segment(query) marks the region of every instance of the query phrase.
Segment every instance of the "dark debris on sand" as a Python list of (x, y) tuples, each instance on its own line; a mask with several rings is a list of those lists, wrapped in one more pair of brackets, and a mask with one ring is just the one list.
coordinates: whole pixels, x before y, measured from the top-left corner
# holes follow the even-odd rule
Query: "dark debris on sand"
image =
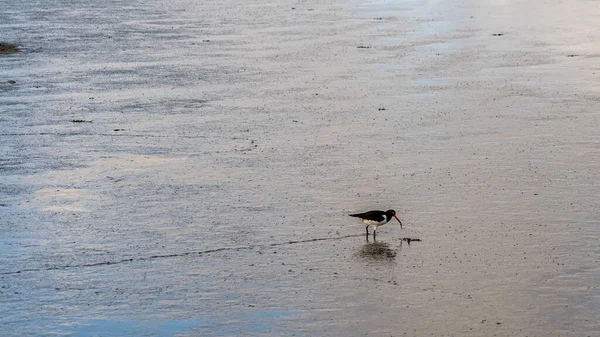
[(0, 54), (4, 54), (13, 53), (19, 52), (20, 50), (18, 46), (13, 44), (5, 43), (0, 42)]

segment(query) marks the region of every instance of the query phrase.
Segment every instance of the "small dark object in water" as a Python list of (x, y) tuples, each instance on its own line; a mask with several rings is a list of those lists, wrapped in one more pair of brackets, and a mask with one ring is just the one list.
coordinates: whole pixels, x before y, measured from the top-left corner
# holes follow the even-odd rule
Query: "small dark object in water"
[(567, 57), (575, 57), (579, 55), (576, 54), (571, 54), (567, 55)]
[(410, 246), (410, 243), (414, 241), (415, 242), (420, 242), (421, 240), (422, 239), (406, 238), (402, 238), (402, 241), (404, 241), (408, 243)]
[(505, 34), (501, 33), (495, 33), (491, 35), (495, 36), (502, 36)]
[(378, 108), (378, 111), (384, 111), (387, 109), (385, 108)]
[(114, 129), (114, 131), (125, 131), (125, 129)]
[(381, 17), (377, 17), (379, 18), (374, 18), (374, 20), (377, 20), (380, 21), (384, 19)]
[(20, 51), (20, 49), (17, 45), (5, 43), (1, 43), (0, 41), (0, 54), (2, 54), (15, 53)]
[(10, 84), (16, 84), (16, 81), (12, 80), (8, 80), (7, 83)]
[(73, 123), (92, 123), (92, 121), (79, 119), (74, 119), (70, 121)]
[(359, 49), (368, 49), (372, 47), (368, 46), (365, 46), (361, 45), (356, 47)]

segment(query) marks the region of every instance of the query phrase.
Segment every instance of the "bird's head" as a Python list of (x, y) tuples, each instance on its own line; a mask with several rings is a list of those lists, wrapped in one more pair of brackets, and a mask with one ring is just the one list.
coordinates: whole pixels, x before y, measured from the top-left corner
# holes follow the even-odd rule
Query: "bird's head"
[(395, 210), (390, 210), (386, 211), (386, 213), (387, 215), (395, 218), (399, 223), (401, 227), (402, 230), (402, 223), (397, 216)]

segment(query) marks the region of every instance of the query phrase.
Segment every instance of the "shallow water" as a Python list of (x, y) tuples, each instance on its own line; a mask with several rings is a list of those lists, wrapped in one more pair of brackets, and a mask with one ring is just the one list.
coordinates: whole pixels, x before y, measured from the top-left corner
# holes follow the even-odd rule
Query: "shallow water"
[[(20, 45), (23, 52), (0, 56), (0, 323), (5, 336), (63, 335), (68, 336), (288, 336), (426, 336), (592, 336), (600, 334), (600, 252), (598, 103), (600, 91), (599, 2), (589, 1), (460, 1), (322, 1), (318, 2), (212, 1), (110, 1), (0, 2), (2, 40)], [(397, 210), (406, 228), (389, 224), (378, 229), (378, 242), (397, 253), (391, 258), (365, 258), (364, 227), (347, 213), (392, 208)], [(403, 238), (422, 239), (409, 245)]]

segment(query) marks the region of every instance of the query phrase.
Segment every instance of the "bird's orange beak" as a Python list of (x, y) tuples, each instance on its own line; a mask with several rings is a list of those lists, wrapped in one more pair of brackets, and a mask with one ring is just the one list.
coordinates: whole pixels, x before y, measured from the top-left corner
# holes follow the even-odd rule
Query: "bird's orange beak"
[(402, 230), (402, 223), (396, 215), (393, 216), (400, 224)]

